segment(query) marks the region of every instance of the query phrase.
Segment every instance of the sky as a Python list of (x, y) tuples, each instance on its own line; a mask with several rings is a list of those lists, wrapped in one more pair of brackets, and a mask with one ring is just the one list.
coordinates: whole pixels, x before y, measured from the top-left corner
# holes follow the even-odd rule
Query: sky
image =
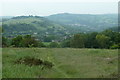
[(0, 16), (15, 16), (28, 15), (45, 16), (46, 16), (59, 13), (66, 13), (83, 14), (108, 14), (117, 13), (118, 11), (118, 1), (120, 0), (102, 0), (104, 1), (100, 0), (0, 0)]

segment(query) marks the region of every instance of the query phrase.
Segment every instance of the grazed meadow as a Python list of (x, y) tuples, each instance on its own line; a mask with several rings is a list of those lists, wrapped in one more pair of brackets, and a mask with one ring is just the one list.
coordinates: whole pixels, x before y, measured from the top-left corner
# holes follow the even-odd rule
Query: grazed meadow
[[(118, 50), (116, 49), (91, 49), (67, 48), (4, 48), (2, 49), (3, 67), (3, 72), (2, 77), (5, 78), (110, 78), (117, 77), (118, 71)], [(40, 59), (44, 61), (48, 61), (52, 63), (53, 64), (52, 68), (41, 68), (44, 66), (40, 65), (34, 65), (30, 66), (25, 64), (16, 64), (15, 61), (21, 58), (25, 58), (23, 57), (31, 57), (36, 59)]]

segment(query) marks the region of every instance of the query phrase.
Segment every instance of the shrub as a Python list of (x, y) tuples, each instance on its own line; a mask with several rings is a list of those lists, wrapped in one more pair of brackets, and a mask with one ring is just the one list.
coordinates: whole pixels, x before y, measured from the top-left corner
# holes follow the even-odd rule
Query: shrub
[(112, 49), (120, 49), (120, 45), (119, 44), (115, 44), (110, 47)]
[(70, 47), (70, 40), (66, 40), (61, 43), (61, 47), (64, 47), (62, 48), (66, 47)]
[(49, 45), (50, 48), (57, 48), (61, 46), (56, 42), (51, 42)]

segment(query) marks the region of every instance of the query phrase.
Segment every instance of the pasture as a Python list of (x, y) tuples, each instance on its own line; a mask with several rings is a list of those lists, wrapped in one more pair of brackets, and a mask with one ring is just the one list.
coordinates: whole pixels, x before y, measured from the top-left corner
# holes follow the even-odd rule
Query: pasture
[[(3, 64), (2, 71), (3, 69), (2, 77), (5, 78), (106, 78), (117, 77), (118, 67), (118, 51), (116, 48), (115, 50), (109, 49), (84, 49), (66, 48), (3, 48), (2, 51), (2, 60)], [(24, 58), (29, 57), (33, 59), (31, 60), (37, 60), (47, 61), (53, 64), (54, 65), (50, 68), (48, 68), (43, 65), (30, 65), (24, 64), (25, 62), (25, 60), (23, 61), (19, 64), (15, 63), (16, 61), (22, 59), (20, 60), (26, 59)]]

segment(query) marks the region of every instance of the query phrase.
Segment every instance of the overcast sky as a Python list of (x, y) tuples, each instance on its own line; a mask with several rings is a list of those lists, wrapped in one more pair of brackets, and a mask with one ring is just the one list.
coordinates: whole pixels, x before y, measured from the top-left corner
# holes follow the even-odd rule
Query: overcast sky
[(102, 0), (104, 1), (100, 0), (0, 0), (0, 16), (11, 16), (30, 15), (47, 16), (52, 14), (61, 13), (66, 13), (83, 14), (106, 14), (117, 13), (118, 11), (118, 1), (120, 0)]

